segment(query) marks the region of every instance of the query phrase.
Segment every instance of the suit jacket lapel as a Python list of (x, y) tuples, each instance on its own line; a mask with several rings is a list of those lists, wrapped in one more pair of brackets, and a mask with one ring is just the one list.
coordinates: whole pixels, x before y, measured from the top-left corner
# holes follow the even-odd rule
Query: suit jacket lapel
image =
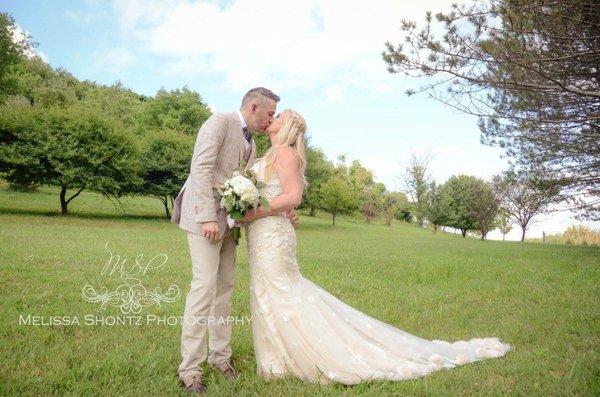
[(238, 116), (236, 112), (230, 114), (233, 119), (234, 117), (235, 123), (232, 124), (235, 126), (234, 131), (230, 131), (235, 142), (237, 142), (238, 148), (238, 163), (243, 160), (245, 148), (244, 144), (245, 140), (242, 130), (242, 126)]

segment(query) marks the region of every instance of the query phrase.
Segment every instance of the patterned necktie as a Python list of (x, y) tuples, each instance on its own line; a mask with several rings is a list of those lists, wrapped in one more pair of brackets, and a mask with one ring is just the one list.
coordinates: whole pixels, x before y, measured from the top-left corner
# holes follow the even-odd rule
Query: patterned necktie
[(252, 138), (252, 134), (251, 133), (247, 127), (244, 127), (242, 130), (244, 134), (244, 136), (247, 142), (250, 143)]

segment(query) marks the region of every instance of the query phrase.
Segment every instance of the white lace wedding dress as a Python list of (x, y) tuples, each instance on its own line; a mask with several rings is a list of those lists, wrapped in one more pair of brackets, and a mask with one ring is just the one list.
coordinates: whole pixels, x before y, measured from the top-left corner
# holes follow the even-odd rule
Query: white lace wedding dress
[[(283, 214), (259, 219), (246, 226), (251, 282), (250, 290), (253, 339), (258, 375), (268, 379), (290, 376), (324, 384), (337, 382), (349, 385), (368, 380), (405, 380), (423, 376), (433, 371), (494, 357), (501, 357), (510, 349), (509, 345), (491, 337), (449, 343), (441, 340), (425, 340), (373, 318), (347, 305), (301, 275), (296, 259), (296, 235), (293, 227)], [(273, 198), (283, 192), (274, 169), (270, 180), (260, 192), (268, 198)], [(263, 182), (264, 161), (258, 160), (252, 168)]]

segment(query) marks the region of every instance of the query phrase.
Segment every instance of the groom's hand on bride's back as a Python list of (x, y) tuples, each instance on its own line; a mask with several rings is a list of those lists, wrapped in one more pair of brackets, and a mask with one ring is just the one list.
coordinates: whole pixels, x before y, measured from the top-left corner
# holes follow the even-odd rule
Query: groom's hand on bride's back
[(219, 237), (219, 226), (217, 222), (216, 221), (212, 221), (210, 222), (206, 222), (202, 223), (202, 236), (212, 241), (217, 241)]
[(290, 219), (291, 224), (295, 227), (300, 223), (299, 218), (295, 212), (294, 208), (286, 212), (286, 217)]

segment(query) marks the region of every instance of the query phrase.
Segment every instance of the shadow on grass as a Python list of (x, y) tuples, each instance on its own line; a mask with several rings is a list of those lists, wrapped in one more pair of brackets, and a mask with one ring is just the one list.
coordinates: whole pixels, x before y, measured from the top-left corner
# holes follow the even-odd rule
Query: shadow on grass
[(63, 215), (59, 212), (55, 211), (33, 210), (29, 210), (12, 208), (8, 209), (4, 208), (0, 208), (0, 214), (5, 215), (45, 216), (68, 219), (70, 218), (87, 219), (95, 219), (116, 220), (118, 219), (125, 220), (129, 219), (134, 220), (162, 220), (166, 223), (170, 222), (165, 216), (144, 214), (137, 215), (133, 214), (88, 213), (80, 213), (74, 212), (67, 215)]

